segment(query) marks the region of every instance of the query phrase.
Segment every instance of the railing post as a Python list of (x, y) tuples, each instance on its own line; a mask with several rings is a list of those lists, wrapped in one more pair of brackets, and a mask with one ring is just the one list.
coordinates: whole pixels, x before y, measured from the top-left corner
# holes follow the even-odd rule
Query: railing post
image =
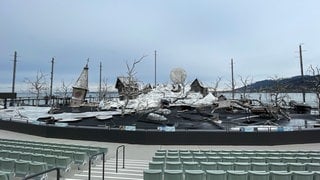
[(102, 170), (102, 180), (104, 180), (105, 165), (105, 153), (103, 152), (99, 153), (98, 153), (94, 155), (93, 154), (90, 158), (89, 156), (89, 165), (88, 176), (88, 180), (92, 179), (91, 178), (91, 160), (98, 155), (102, 154), (103, 158), (103, 163), (102, 167), (103, 165)]
[(116, 154), (116, 173), (118, 173), (118, 154), (119, 148), (123, 148), (123, 168), (125, 168), (125, 145), (121, 145), (117, 147)]
[(57, 168), (53, 168), (42, 172), (36, 174), (30, 175), (24, 178), (23, 180), (26, 180), (31, 179), (40, 175), (48, 173), (52, 171), (56, 171), (57, 173), (57, 180), (60, 180), (60, 169), (56, 167)]

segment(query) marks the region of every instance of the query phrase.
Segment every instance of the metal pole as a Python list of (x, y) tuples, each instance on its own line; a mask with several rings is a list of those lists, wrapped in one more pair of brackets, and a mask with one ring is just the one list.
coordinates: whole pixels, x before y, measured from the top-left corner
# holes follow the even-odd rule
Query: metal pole
[(102, 76), (102, 64), (100, 61), (100, 68), (99, 81), (99, 100), (100, 102), (102, 98), (101, 97), (101, 84), (102, 78), (101, 80)]
[[(17, 57), (17, 53), (15, 50), (14, 55), (14, 59), (13, 72), (12, 87), (12, 93), (16, 92), (15, 91), (15, 86), (16, 72)], [(14, 102), (14, 99), (11, 99), (10, 106), (13, 106)]]
[(16, 92), (15, 91), (15, 82), (16, 76), (15, 78), (16, 74), (16, 69), (17, 57), (17, 53), (15, 50), (14, 55), (14, 60), (13, 73), (12, 88), (12, 93)]
[(300, 46), (302, 46), (300, 43), (299, 48), (300, 62), (301, 75), (302, 81), (302, 88), (303, 102), (305, 102), (305, 91), (303, 87), (304, 85), (304, 77), (303, 66), (302, 51), (302, 47)]
[(52, 98), (53, 83), (53, 78), (54, 64), (54, 58), (52, 58), (51, 63), (51, 76), (50, 81), (51, 79), (50, 86), (50, 95), (49, 100), (53, 99)]
[(234, 74), (233, 63), (233, 59), (231, 59), (231, 69), (232, 83), (231, 81), (232, 85), (231, 84), (232, 88), (232, 99), (234, 99), (235, 95), (235, 91), (234, 78)]
[(157, 85), (157, 51), (155, 51), (154, 58), (155, 58), (154, 61), (155, 61), (154, 63), (154, 67), (155, 71), (154, 69), (155, 73), (155, 89)]

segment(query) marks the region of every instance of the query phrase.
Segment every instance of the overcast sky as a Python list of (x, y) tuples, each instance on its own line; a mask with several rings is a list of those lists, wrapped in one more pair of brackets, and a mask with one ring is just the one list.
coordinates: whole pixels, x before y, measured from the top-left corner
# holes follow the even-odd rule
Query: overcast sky
[(298, 47), (302, 42), (305, 72), (309, 65), (319, 66), (320, 52), (320, 25), (319, 21), (320, 13), (320, 0), (209, 0), (128, 0), (70, 0), (66, 1), (60, 0), (0, 0), (0, 91), (11, 91), (13, 56), (14, 51), (18, 52), (17, 74), (16, 79), (18, 90), (22, 90), (24, 78), (34, 79), (38, 70), (48, 74), (48, 81), (51, 67), (51, 58), (56, 57), (54, 81), (57, 87), (63, 80), (67, 83), (75, 82), (86, 63), (86, 59), (90, 57), (89, 66), (90, 91), (96, 91), (96, 87), (99, 82), (99, 62), (103, 65), (103, 77), (108, 79), (108, 84), (114, 84), (117, 76), (126, 75), (126, 62), (131, 63), (142, 56), (147, 55), (137, 67), (137, 78), (145, 83), (154, 83), (154, 51), (157, 50), (157, 75), (158, 83), (165, 83), (170, 82), (169, 74), (172, 69), (179, 67), (186, 70), (188, 83), (197, 78), (208, 85), (212, 85), (218, 77), (222, 77), (222, 87), (230, 80), (230, 58), (234, 59), (234, 72), (236, 80), (239, 81), (239, 76), (252, 78), (254, 82), (276, 76), (281, 77), (288, 77), (300, 74)]

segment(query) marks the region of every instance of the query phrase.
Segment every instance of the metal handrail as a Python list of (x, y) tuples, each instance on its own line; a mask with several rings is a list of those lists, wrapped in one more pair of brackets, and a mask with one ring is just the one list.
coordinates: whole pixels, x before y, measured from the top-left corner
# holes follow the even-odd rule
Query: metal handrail
[(103, 158), (102, 175), (102, 180), (104, 180), (105, 165), (105, 154), (104, 152), (100, 152), (102, 153), (98, 153), (93, 155), (89, 158), (89, 165), (88, 176), (88, 180), (92, 179), (91, 178), (91, 160), (98, 155), (102, 154), (103, 155), (102, 159)]
[(24, 180), (26, 180), (31, 179), (40, 175), (48, 173), (52, 171), (57, 171), (57, 180), (61, 179), (60, 178), (60, 169), (56, 167), (51, 169), (50, 169), (39, 173), (28, 176), (23, 179)]
[(125, 168), (125, 145), (121, 145), (117, 147), (116, 154), (116, 173), (118, 173), (118, 154), (119, 148), (123, 148), (123, 168)]

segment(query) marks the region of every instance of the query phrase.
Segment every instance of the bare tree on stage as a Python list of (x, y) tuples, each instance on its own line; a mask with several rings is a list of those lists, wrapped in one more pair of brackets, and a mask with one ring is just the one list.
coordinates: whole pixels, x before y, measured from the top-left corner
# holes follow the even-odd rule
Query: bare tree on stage
[(222, 77), (218, 76), (220, 77), (217, 77), (216, 81), (212, 84), (214, 84), (213, 91), (213, 95), (216, 96), (219, 94), (217, 93), (219, 85), (222, 79)]
[(72, 90), (71, 86), (72, 84), (73, 83), (66, 84), (64, 80), (62, 80), (62, 83), (60, 87), (56, 89), (55, 94), (57, 94), (57, 95), (62, 97), (64, 99), (63, 103), (66, 104), (66, 101), (65, 101), (68, 97), (70, 93)]
[(127, 76), (124, 80), (125, 86), (123, 89), (122, 94), (124, 98), (125, 102), (123, 106), (122, 107), (122, 115), (124, 115), (124, 114), (129, 102), (129, 100), (139, 95), (139, 90), (136, 77), (137, 72), (136, 71), (136, 65), (142, 62), (142, 60), (147, 56), (145, 55), (144, 55), (138, 59), (135, 59), (131, 65), (130, 66), (128, 62), (126, 63), (127, 71)]
[(287, 84), (283, 83), (279, 77), (275, 76), (276, 77), (270, 78), (273, 80), (274, 84), (273, 88), (271, 90), (270, 94), (272, 102), (274, 102), (274, 104), (276, 107), (280, 107), (280, 104), (286, 101), (283, 100), (289, 96), (286, 94), (287, 90)]
[(30, 93), (35, 94), (36, 98), (37, 107), (39, 104), (39, 98), (41, 94), (47, 90), (48, 90), (48, 84), (47, 86), (46, 76), (48, 76), (40, 71), (38, 71), (36, 76), (35, 79), (29, 80), (31, 79), (25, 78), (24, 82), (29, 86), (29, 89)]
[(102, 82), (101, 92), (101, 96), (102, 100), (105, 100), (107, 97), (108, 89), (108, 85), (107, 80), (105, 77)]
[(314, 76), (314, 79), (312, 83), (313, 87), (312, 86), (312, 91), (316, 94), (318, 101), (318, 108), (320, 111), (320, 68), (316, 66), (317, 67), (310, 66), (309, 68), (309, 72), (310, 71), (312, 76)]
[(243, 99), (247, 99), (247, 97), (248, 85), (252, 84), (253, 79), (249, 77), (248, 76), (244, 78), (245, 77), (239, 76), (240, 80), (242, 84), (242, 97)]

